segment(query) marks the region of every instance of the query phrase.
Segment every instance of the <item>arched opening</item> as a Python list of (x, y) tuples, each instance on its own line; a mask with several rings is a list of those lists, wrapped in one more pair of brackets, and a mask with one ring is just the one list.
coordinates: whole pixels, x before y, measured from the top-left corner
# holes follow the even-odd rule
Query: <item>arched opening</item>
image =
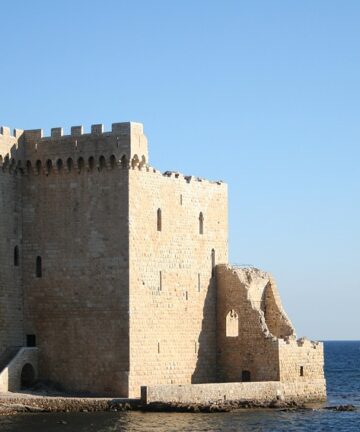
[(79, 157), (77, 162), (78, 168), (78, 172), (81, 173), (84, 171), (84, 165), (85, 167), (84, 159), (81, 157)]
[(243, 370), (241, 376), (242, 383), (243, 382), (250, 382), (251, 380), (251, 375), (250, 371), (246, 370)]
[(133, 169), (139, 165), (139, 158), (137, 154), (136, 153), (132, 159), (132, 167)]
[(161, 231), (162, 229), (162, 213), (160, 207), (157, 211), (157, 231)]
[(42, 164), (40, 160), (37, 160), (36, 163), (36, 171), (37, 175), (40, 175), (41, 174)]
[(23, 389), (30, 388), (35, 382), (35, 371), (33, 367), (30, 363), (26, 363), (23, 367), (21, 373), (21, 388)]
[(88, 161), (89, 171), (93, 171), (95, 166), (95, 160), (93, 156), (89, 157)]
[(215, 270), (216, 262), (215, 251), (216, 250), (212, 249), (211, 254), (211, 274), (213, 278), (215, 275)]
[(100, 156), (99, 161), (99, 171), (101, 171), (105, 169), (106, 167), (106, 161), (104, 156)]
[(204, 225), (204, 219), (203, 214), (204, 213), (200, 212), (199, 217), (199, 234), (203, 235)]
[(29, 159), (26, 163), (26, 170), (27, 174), (31, 174), (32, 170), (32, 167), (31, 162)]
[(127, 165), (127, 160), (126, 155), (123, 155), (121, 158), (121, 167), (123, 168), (127, 168), (128, 164)]
[(51, 173), (52, 169), (52, 162), (49, 158), (46, 162), (46, 173), (49, 174)]
[(9, 170), (11, 174), (13, 172), (16, 165), (16, 162), (14, 158), (11, 158), (10, 163)]
[(3, 167), (6, 168), (9, 166), (9, 156), (5, 156), (4, 161)]
[(73, 168), (73, 162), (72, 158), (68, 158), (66, 163), (68, 172), (71, 172)]
[(62, 159), (58, 159), (56, 163), (56, 166), (58, 173), (61, 173), (63, 169), (63, 163)]
[(19, 266), (19, 249), (17, 245), (14, 248), (14, 266)]
[(42, 258), (39, 256), (37, 256), (36, 261), (36, 277), (41, 278), (42, 276)]
[(234, 309), (230, 310), (226, 316), (226, 337), (238, 337), (239, 333), (239, 322), (238, 315)]
[(113, 155), (111, 155), (110, 158), (110, 165), (111, 169), (114, 169), (116, 166), (116, 157)]
[(18, 172), (22, 174), (24, 171), (22, 166), (22, 162), (20, 159), (17, 163), (16, 168), (16, 172)]
[(140, 160), (139, 166), (142, 167), (146, 165), (146, 159), (144, 155), (141, 156), (141, 162)]

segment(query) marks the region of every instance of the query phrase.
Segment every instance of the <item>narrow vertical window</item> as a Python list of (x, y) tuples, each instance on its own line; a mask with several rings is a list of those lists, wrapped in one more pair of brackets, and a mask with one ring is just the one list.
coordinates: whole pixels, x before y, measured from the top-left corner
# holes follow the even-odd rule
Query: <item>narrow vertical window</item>
[(18, 246), (15, 246), (14, 251), (14, 266), (19, 266), (19, 250)]
[(204, 219), (203, 214), (204, 213), (200, 212), (199, 217), (199, 234), (201, 234), (202, 236), (204, 229)]
[(157, 231), (162, 231), (162, 213), (160, 207), (157, 211)]
[(122, 168), (126, 168), (128, 164), (127, 161), (127, 159), (125, 155), (123, 155), (121, 159), (121, 166)]
[(159, 275), (159, 291), (162, 291), (162, 273), (160, 270)]
[(99, 171), (101, 171), (105, 169), (106, 167), (106, 161), (104, 156), (102, 154), (99, 159)]
[(184, 195), (180, 194), (180, 205), (184, 204), (183, 203), (183, 196)]
[(158, 353), (159, 355), (160, 353), (160, 343), (159, 341), (157, 345)]
[(41, 278), (42, 276), (42, 260), (40, 256), (37, 256), (36, 261), (36, 277)]
[(110, 165), (111, 169), (114, 169), (116, 166), (116, 157), (113, 155), (111, 155), (110, 160)]
[(82, 173), (84, 171), (85, 163), (83, 158), (81, 157), (79, 157), (77, 162), (78, 168), (78, 173)]
[(200, 292), (201, 288), (201, 276), (199, 272), (198, 274), (198, 292)]
[(239, 319), (238, 315), (235, 310), (230, 310), (226, 316), (226, 337), (238, 337), (239, 333)]
[(302, 366), (300, 366), (300, 376), (303, 377), (304, 375), (304, 367)]
[(26, 163), (26, 168), (27, 174), (31, 174), (32, 172), (32, 167), (31, 162), (29, 159)]
[(215, 268), (216, 264), (215, 257), (215, 251), (216, 250), (212, 249), (211, 254), (211, 274), (213, 278), (215, 275)]
[(50, 174), (52, 171), (52, 162), (49, 158), (46, 162), (46, 170), (47, 174)]
[(36, 165), (36, 172), (39, 176), (41, 174), (42, 164), (40, 160), (37, 160)]
[(63, 167), (63, 163), (62, 159), (58, 159), (56, 163), (57, 172), (60, 173), (62, 172)]
[(89, 171), (93, 171), (95, 166), (95, 160), (93, 156), (90, 156), (88, 160), (88, 163)]

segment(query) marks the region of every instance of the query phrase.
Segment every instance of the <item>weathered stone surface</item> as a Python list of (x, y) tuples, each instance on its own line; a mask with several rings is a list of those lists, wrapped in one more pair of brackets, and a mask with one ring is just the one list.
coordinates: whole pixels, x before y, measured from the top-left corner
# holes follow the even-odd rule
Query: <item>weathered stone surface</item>
[(141, 386), (178, 385), (240, 381), (257, 381), (238, 388), (253, 394), (253, 403), (271, 403), (267, 400), (259, 402), (257, 398), (258, 385), (275, 380), (284, 400), (302, 397), (306, 390), (322, 399), (325, 393), (322, 345), (304, 340), (296, 341), (295, 332), (281, 305), (280, 297), (273, 279), (269, 274), (256, 269), (238, 269), (228, 266), (227, 185), (221, 182), (212, 182), (171, 171), (162, 174), (148, 165), (148, 147), (142, 124), (129, 123), (113, 123), (111, 132), (104, 132), (102, 124), (93, 125), (90, 133), (85, 133), (82, 126), (72, 127), (70, 136), (60, 128), (53, 128), (48, 138), (41, 129), (25, 131), (2, 128), (0, 135), (0, 352), (13, 347), (36, 343), (39, 355), (38, 364), (39, 377), (67, 390), (138, 398)]

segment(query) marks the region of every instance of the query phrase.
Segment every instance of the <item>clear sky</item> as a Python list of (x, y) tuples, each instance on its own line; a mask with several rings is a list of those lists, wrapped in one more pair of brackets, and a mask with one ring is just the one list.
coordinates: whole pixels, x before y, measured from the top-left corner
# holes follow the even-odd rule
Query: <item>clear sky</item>
[(360, 121), (360, 1), (348, 1), (166, 0), (75, 0), (0, 0), (1, 23), (0, 28), (1, 53), (0, 60), (0, 124), (21, 128), (43, 128), (48, 135), (51, 127), (63, 126), (67, 134), (72, 125), (83, 124), (88, 131), (92, 123), (104, 123), (108, 131), (112, 122), (133, 120), (143, 122), (150, 146), (150, 163), (161, 170), (174, 170), (212, 179), (222, 179), (229, 184), (230, 259), (235, 263), (248, 263), (272, 272), (277, 280), (284, 304), (300, 336), (324, 339), (360, 339)]

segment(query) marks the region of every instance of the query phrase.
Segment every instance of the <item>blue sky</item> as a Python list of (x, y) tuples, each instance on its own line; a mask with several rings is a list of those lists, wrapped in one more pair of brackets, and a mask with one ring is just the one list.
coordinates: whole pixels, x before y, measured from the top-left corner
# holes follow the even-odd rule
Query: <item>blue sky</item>
[(360, 149), (360, 1), (298, 1), (182, 0), (82, 1), (0, 0), (2, 19), (0, 29), (1, 51), (0, 69), (1, 89), (0, 124), (21, 128), (44, 128), (48, 134), (51, 127), (63, 126), (67, 133), (72, 125), (83, 124), (88, 131), (92, 123), (104, 123), (108, 131), (112, 122), (133, 120), (143, 122), (150, 145), (150, 163), (161, 170), (176, 170), (213, 179), (222, 179), (229, 184), (230, 257), (233, 263), (249, 263), (272, 272), (277, 280), (284, 304), (300, 336), (324, 339), (360, 339), (360, 229)]

